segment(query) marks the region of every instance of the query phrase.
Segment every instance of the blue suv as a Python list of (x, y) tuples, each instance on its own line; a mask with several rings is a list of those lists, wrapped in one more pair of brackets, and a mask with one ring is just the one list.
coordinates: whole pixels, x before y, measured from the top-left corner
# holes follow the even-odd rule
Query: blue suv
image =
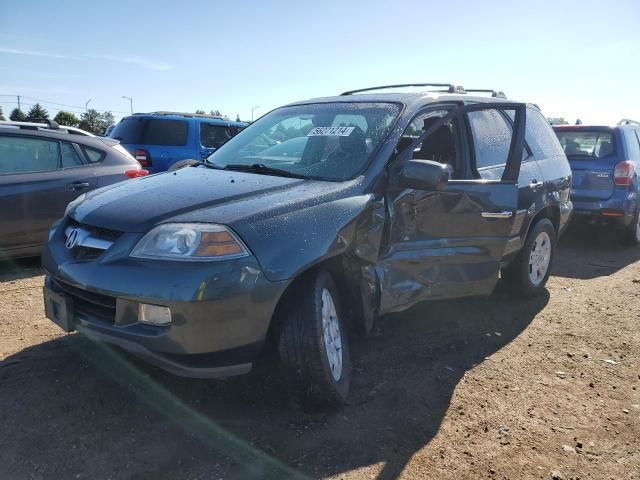
[(205, 158), (249, 124), (242, 122), (233, 122), (221, 116), (170, 112), (153, 112), (143, 114), (139, 113), (123, 118), (110, 134), (111, 138), (117, 139), (139, 162), (149, 172), (156, 173), (168, 170), (178, 162), (189, 159), (200, 160)]
[(621, 243), (632, 245), (640, 245), (640, 207), (638, 173), (640, 166), (640, 123), (630, 120), (623, 120), (613, 127), (576, 125), (572, 126), (554, 126), (554, 129), (569, 160), (573, 174), (571, 197), (574, 205), (576, 217), (591, 223), (605, 223), (615, 225)]

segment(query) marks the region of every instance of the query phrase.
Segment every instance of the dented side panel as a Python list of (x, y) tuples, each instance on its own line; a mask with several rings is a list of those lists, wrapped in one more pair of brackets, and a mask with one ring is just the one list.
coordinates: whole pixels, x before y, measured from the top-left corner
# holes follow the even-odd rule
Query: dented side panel
[[(521, 226), (522, 216), (516, 213), (518, 202), (518, 188), (516, 184), (453, 181), (441, 192), (429, 192), (404, 190), (394, 198), (389, 198), (389, 237), (385, 252), (375, 268), (380, 285), (380, 313), (403, 310), (422, 300), (486, 294), (491, 292), (497, 280), (501, 261), (517, 221)], [(483, 218), (482, 212), (512, 211), (513, 215), (507, 218)]]

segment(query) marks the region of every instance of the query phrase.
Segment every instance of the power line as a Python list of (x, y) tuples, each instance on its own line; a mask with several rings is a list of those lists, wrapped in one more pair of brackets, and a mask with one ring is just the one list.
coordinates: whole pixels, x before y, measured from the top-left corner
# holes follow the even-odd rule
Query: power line
[[(70, 105), (36, 98), (27, 96), (6, 94), (0, 94), (0, 96), (7, 97), (14, 97), (27, 99), (46, 105), (51, 105), (55, 107), (64, 107), (68, 109), (73, 109), (83, 113), (85, 112), (85, 108), (80, 106)], [(130, 112), (121, 111), (106, 109), (98, 108), (94, 108), (94, 110), (105, 112), (105, 111), (109, 111), (113, 113), (125, 114), (129, 114)], [(18, 103), (18, 105), (23, 104), (27, 106), (33, 106), (33, 104), (22, 102), (19, 99), (18, 102), (0, 102), (1, 103)]]

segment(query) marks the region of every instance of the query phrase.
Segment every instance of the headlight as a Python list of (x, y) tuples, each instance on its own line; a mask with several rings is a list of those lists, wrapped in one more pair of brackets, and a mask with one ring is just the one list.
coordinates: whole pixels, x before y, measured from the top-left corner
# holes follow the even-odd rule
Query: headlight
[(131, 253), (130, 257), (157, 259), (166, 259), (188, 261), (205, 261), (244, 257), (249, 255), (248, 250), (241, 241), (231, 230), (224, 226), (215, 224), (179, 223), (170, 223), (156, 226), (140, 240)]
[(74, 208), (84, 200), (86, 196), (86, 193), (83, 193), (74, 200), (70, 202), (67, 206), (65, 210), (64, 216), (67, 216), (73, 208)]

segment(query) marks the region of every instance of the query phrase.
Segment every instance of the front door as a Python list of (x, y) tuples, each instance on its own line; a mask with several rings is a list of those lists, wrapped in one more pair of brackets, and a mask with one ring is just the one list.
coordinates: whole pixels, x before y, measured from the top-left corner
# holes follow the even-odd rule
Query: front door
[[(515, 242), (526, 211), (518, 211), (518, 177), (523, 150), (526, 108), (523, 104), (500, 104), (490, 103), (425, 110), (414, 118), (400, 141), (398, 157), (390, 164), (390, 185), (386, 196), (389, 225), (386, 245), (377, 269), (380, 286), (380, 313), (403, 310), (422, 300), (488, 294), (492, 291), (498, 278), (501, 261), (511, 242)], [(436, 161), (448, 165), (450, 180), (441, 191), (429, 191), (394, 187), (393, 175), (411, 158)], [(503, 112), (509, 108), (517, 112), (513, 127)]]

